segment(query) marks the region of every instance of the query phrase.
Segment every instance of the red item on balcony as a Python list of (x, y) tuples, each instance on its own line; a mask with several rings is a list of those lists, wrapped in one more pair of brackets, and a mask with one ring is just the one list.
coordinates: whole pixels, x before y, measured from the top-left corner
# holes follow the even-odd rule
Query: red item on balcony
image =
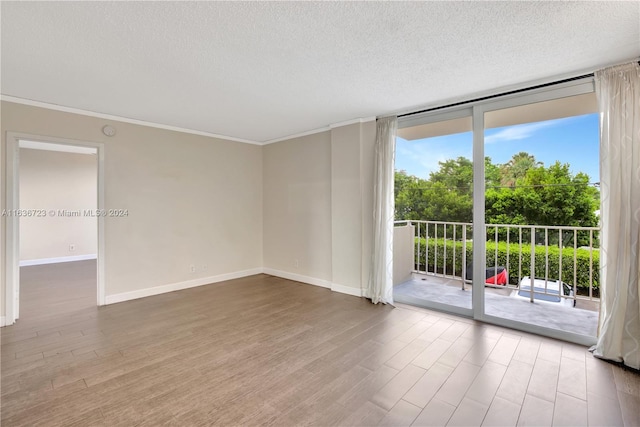
[[(498, 273), (492, 276), (487, 278), (485, 283), (493, 285), (506, 285), (508, 281), (508, 276), (506, 268), (502, 267), (497, 268)], [(494, 269), (493, 273), (495, 273), (495, 269), (490, 267), (487, 271), (487, 276), (490, 274), (489, 271)]]
[[(508, 281), (508, 273), (507, 269), (503, 266), (496, 267), (487, 267), (485, 270), (485, 283), (492, 285), (506, 285)], [(473, 266), (471, 262), (466, 269), (466, 280), (473, 280)]]

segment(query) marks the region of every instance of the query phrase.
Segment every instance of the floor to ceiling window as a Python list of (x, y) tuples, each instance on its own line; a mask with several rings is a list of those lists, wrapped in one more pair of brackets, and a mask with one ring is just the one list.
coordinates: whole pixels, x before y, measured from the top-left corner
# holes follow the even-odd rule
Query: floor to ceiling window
[(493, 159), (493, 163), (485, 168), (486, 266), (500, 273), (499, 279), (485, 288), (484, 313), (497, 318), (588, 336), (596, 336), (599, 304), (598, 280), (599, 143), (598, 118), (595, 93), (572, 96), (488, 111), (484, 112), (484, 153)]
[(599, 306), (599, 136), (597, 106), (591, 78), (483, 101), (456, 109), (405, 117), (400, 120), (396, 150), (396, 230), (411, 226), (413, 249), (413, 268), (411, 277), (395, 285), (396, 300), (473, 316), (478, 319), (587, 344), (595, 341)]
[(411, 279), (395, 286), (395, 300), (420, 304), (426, 302), (432, 306), (468, 315), (472, 315), (472, 277), (466, 273), (472, 268), (470, 260), (473, 210), (473, 142), (471, 109), (463, 109), (450, 114), (430, 116), (428, 121), (420, 120), (413, 127), (406, 121), (404, 127), (398, 130), (396, 145), (395, 200), (396, 226), (410, 228), (409, 232), (398, 232), (396, 239), (410, 239), (413, 245), (414, 267), (415, 273)]

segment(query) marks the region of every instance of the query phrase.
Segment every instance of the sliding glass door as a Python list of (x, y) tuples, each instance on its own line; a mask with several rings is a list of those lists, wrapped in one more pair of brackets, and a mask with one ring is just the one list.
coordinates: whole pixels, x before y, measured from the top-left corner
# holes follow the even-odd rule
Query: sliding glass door
[[(471, 109), (467, 108), (402, 122), (397, 134), (396, 153), (396, 248), (403, 247), (412, 250), (394, 254), (396, 265), (400, 264), (399, 257), (410, 258), (411, 275), (395, 286), (394, 300), (450, 311), (472, 316), (472, 273), (471, 255), (472, 251), (473, 187), (473, 141)], [(405, 245), (400, 244), (401, 240), (409, 240)]]
[(485, 229), (482, 238), (485, 248), (486, 283), (482, 286), (483, 298), (483, 317), (494, 322), (563, 338), (589, 343), (596, 337), (599, 306), (598, 292), (599, 254), (599, 129), (596, 98), (590, 83), (504, 100), (500, 100), (478, 107), (478, 114), (482, 114), (482, 150), (489, 160), (485, 165), (485, 180), (484, 201), (476, 200), (477, 205), (483, 204)]
[(592, 78), (476, 102), (468, 106), (400, 118), (396, 150), (396, 229), (394, 263), (400, 265), (399, 259), (405, 260), (394, 289), (394, 300), (471, 316), (480, 320), (585, 344), (594, 343), (599, 309), (599, 188), (598, 118)]

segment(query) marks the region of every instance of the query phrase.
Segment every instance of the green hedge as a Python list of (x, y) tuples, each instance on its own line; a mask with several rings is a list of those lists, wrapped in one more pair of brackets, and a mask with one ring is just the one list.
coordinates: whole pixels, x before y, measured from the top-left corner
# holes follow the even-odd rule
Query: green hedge
[[(428, 271), (442, 273), (462, 277), (463, 242), (446, 240), (446, 262), (447, 272), (443, 271), (445, 242), (441, 239), (430, 238), (428, 252)], [(520, 250), (522, 250), (521, 265), (521, 276), (530, 276), (531, 246), (524, 244), (520, 247), (517, 243), (510, 243), (508, 248), (509, 266), (509, 284), (518, 285), (518, 279)], [(559, 248), (554, 246), (535, 246), (535, 277), (545, 277), (545, 255), (548, 249), (548, 278), (554, 280), (559, 278)], [(589, 289), (589, 271), (591, 250), (578, 248), (576, 252), (577, 258), (577, 270), (576, 283), (579, 295), (588, 295)], [(574, 270), (574, 248), (562, 248), (562, 281), (573, 286)], [(593, 249), (593, 296), (599, 296), (599, 250)], [(486, 263), (490, 267), (495, 265), (496, 243), (492, 241), (486, 241)], [(425, 238), (416, 238), (416, 254), (420, 254), (420, 270), (425, 271)], [(497, 246), (498, 266), (507, 266), (507, 242), (499, 242)], [(466, 253), (467, 265), (471, 263), (473, 251), (472, 242), (466, 242)], [(454, 247), (455, 245), (455, 271), (453, 271), (454, 262), (453, 257)], [(435, 248), (437, 247), (437, 267), (435, 263)]]

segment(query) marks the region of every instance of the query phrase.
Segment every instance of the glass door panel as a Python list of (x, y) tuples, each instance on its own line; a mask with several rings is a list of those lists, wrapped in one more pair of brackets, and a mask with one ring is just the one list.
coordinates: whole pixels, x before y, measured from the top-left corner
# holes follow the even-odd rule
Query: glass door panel
[(596, 335), (599, 305), (598, 277), (599, 267), (599, 126), (595, 93), (579, 95), (484, 112), (485, 193), (486, 265), (484, 296), (484, 314), (497, 318), (531, 325), (535, 328), (544, 328), (591, 337)]
[[(397, 266), (401, 262), (399, 257), (412, 257), (410, 274), (403, 274), (404, 280), (394, 286), (394, 297), (396, 301), (452, 311), (470, 315), (472, 307), (471, 269), (473, 204), (473, 181), (474, 165), (472, 160), (473, 142), (471, 110), (456, 113), (457, 117), (430, 118), (428, 122), (405, 124), (400, 123), (396, 141), (395, 210), (396, 228), (394, 239), (394, 262)], [(404, 248), (401, 255), (399, 247)]]

